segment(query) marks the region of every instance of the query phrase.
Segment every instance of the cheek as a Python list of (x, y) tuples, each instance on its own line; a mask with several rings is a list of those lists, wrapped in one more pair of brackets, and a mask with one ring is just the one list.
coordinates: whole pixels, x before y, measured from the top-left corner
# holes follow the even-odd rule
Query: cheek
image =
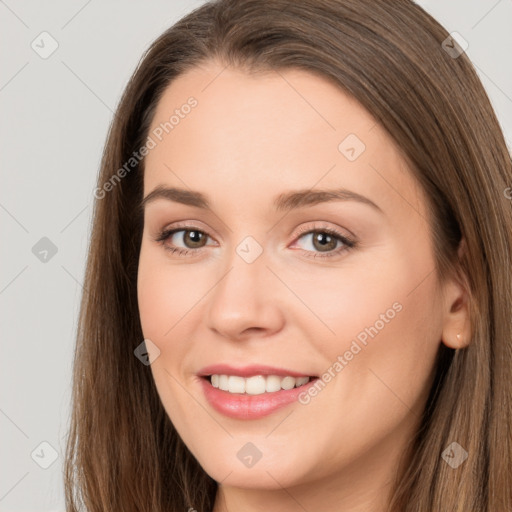
[[(315, 287), (308, 295), (308, 305), (321, 312), (323, 321), (332, 329), (333, 336), (324, 335), (316, 341), (318, 350), (328, 362), (325, 367), (324, 380), (328, 381), (326, 388), (330, 389), (325, 395), (335, 396), (341, 411), (350, 410), (352, 421), (347, 426), (346, 435), (356, 435), (355, 431), (349, 430), (355, 425), (364, 425), (369, 438), (378, 435), (374, 418), (387, 418), (388, 424), (383, 421), (379, 428), (392, 430), (411, 409), (419, 414), (428, 391), (436, 354), (440, 343), (441, 317), (434, 273), (421, 282), (431, 269), (428, 265), (416, 265), (397, 255), (378, 266), (368, 266), (366, 271), (347, 272), (336, 284), (319, 283), (321, 291)], [(327, 405), (319, 395), (317, 402), (319, 407)], [(339, 412), (340, 419), (346, 413)]]
[(139, 309), (142, 328), (145, 337), (154, 340), (158, 344), (165, 340), (171, 340), (175, 326), (201, 297), (201, 286), (194, 282), (193, 277), (186, 269), (182, 271), (177, 267), (171, 269), (166, 263), (165, 259), (166, 255), (159, 252), (142, 248), (139, 263), (137, 289)]
[[(349, 349), (352, 340), (356, 339), (360, 341), (362, 346), (378, 335), (381, 339), (386, 331), (390, 331), (390, 324), (400, 324), (404, 316), (403, 309), (411, 310), (413, 303), (408, 295), (413, 286), (413, 276), (419, 272), (415, 269), (400, 268), (400, 263), (394, 254), (381, 252), (370, 257), (347, 263), (339, 268), (311, 268), (308, 272), (294, 273), (293, 269), (283, 269), (281, 273), (284, 282), (289, 283), (299, 301), (290, 296), (290, 304), (293, 315), (289, 317), (291, 323), (298, 324), (304, 333), (309, 333), (314, 329), (316, 336), (312, 338), (320, 351), (329, 356), (330, 360)], [(295, 303), (301, 306), (301, 315)], [(395, 341), (401, 341), (399, 336)]]
[(205, 292), (193, 283), (190, 272), (180, 271), (179, 267), (169, 268), (165, 261), (166, 255), (152, 249), (146, 251), (143, 244), (139, 260), (137, 289), (140, 319), (144, 338), (152, 341), (161, 352), (150, 366), (154, 381), (162, 403), (169, 417), (180, 433), (184, 435), (189, 421), (199, 422), (203, 419), (201, 410), (190, 406), (190, 395), (183, 389), (191, 384), (184, 377), (183, 372), (189, 367), (183, 363), (187, 360), (190, 344), (185, 331), (192, 326), (194, 317), (191, 308)]
[(190, 397), (183, 387), (196, 386), (193, 374), (197, 367), (197, 351), (195, 340), (201, 339), (194, 335), (201, 326), (201, 312), (208, 289), (212, 287), (212, 282), (204, 279), (208, 271), (204, 271), (202, 277), (193, 269), (193, 265), (184, 264), (180, 265), (170, 261), (165, 249), (149, 247), (142, 245), (139, 261), (137, 291), (141, 325), (144, 338), (152, 341), (159, 348), (159, 355), (150, 366), (157, 389), (170, 418), (178, 428), (182, 420), (196, 413), (200, 415), (200, 410), (190, 410)]

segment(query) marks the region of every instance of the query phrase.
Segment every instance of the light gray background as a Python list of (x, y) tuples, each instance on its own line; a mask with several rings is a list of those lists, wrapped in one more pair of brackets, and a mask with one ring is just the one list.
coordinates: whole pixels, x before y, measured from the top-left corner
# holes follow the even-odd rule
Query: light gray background
[[(0, 149), (1, 161), (0, 218), (3, 241), (1, 245), (0, 305), (2, 314), (2, 347), (0, 361), (0, 426), (1, 432), (0, 511), (64, 511), (62, 465), (69, 414), (72, 357), (88, 240), (96, 176), (108, 127), (121, 93), (143, 52), (156, 37), (186, 13), (204, 2), (197, 0), (154, 0), (150, 2), (110, 0), (36, 1), (0, 0), (0, 48), (1, 64), (0, 85)], [(512, 137), (512, 68), (510, 61), (512, 46), (512, 0), (489, 1), (485, 0), (431, 0), (418, 2), (450, 31), (458, 31), (469, 43), (467, 53), (474, 63), (498, 115), (510, 148)], [(43, 31), (48, 31), (60, 46), (49, 58), (43, 60), (30, 46)], [(45, 236), (57, 247), (57, 253), (42, 263), (31, 250)], [(56, 460), (46, 470), (38, 465), (51, 462), (52, 450), (41, 442), (49, 443), (55, 450)]]

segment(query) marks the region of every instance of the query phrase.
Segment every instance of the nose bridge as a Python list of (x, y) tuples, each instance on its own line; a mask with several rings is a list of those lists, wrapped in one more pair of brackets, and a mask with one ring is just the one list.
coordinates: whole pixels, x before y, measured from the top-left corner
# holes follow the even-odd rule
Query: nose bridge
[(282, 318), (278, 303), (273, 296), (277, 291), (275, 284), (268, 282), (273, 276), (267, 267), (268, 259), (262, 245), (253, 236), (246, 236), (239, 244), (234, 247), (230, 255), (226, 255), (226, 271), (214, 287), (210, 296), (208, 314), (208, 326), (227, 337), (236, 338), (247, 329), (257, 328), (265, 330), (278, 329)]
[(246, 315), (257, 310), (259, 302), (265, 299), (265, 294), (260, 285), (266, 280), (264, 274), (269, 272), (266, 266), (267, 258), (262, 246), (253, 236), (247, 236), (237, 245), (232, 250), (230, 255), (226, 255), (229, 268), (227, 275), (219, 282), (214, 292), (215, 302), (222, 306), (225, 312), (232, 308), (233, 315), (239, 308), (243, 308)]
[(258, 283), (265, 279), (265, 274), (269, 272), (266, 266), (268, 262), (268, 256), (263, 246), (264, 241), (259, 242), (253, 235), (246, 235), (236, 245), (234, 244), (224, 256), (226, 259), (225, 263), (229, 272), (219, 284), (219, 293), (234, 297), (238, 296), (244, 297), (249, 288), (254, 292), (253, 297), (259, 294), (258, 287)]

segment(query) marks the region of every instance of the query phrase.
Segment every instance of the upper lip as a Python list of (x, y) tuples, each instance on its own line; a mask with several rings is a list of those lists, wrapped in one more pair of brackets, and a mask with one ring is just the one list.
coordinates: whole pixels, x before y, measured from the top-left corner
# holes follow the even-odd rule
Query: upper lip
[(202, 368), (198, 373), (199, 376), (204, 377), (217, 374), (220, 375), (232, 375), (244, 377), (249, 377), (259, 375), (268, 375), (300, 377), (309, 377), (313, 376), (312, 374), (295, 371), (287, 369), (264, 365), (252, 365), (241, 367), (236, 367), (225, 364), (213, 364)]

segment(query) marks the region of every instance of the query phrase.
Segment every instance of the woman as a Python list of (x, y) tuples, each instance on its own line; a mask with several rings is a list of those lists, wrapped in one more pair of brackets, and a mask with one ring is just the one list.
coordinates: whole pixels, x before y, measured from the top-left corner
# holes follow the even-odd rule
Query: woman
[(512, 211), (508, 191), (512, 183), (512, 164), (497, 119), (476, 73), (459, 43), (414, 2), (362, 0), (222, 0), (201, 5), (158, 38), (147, 52), (124, 92), (107, 140), (98, 185), (75, 360), (73, 409), (66, 463), (66, 493), (69, 512), (83, 502), (87, 510), (208, 511), (255, 510), (512, 511), (511, 361), (512, 345), (511, 305)]

